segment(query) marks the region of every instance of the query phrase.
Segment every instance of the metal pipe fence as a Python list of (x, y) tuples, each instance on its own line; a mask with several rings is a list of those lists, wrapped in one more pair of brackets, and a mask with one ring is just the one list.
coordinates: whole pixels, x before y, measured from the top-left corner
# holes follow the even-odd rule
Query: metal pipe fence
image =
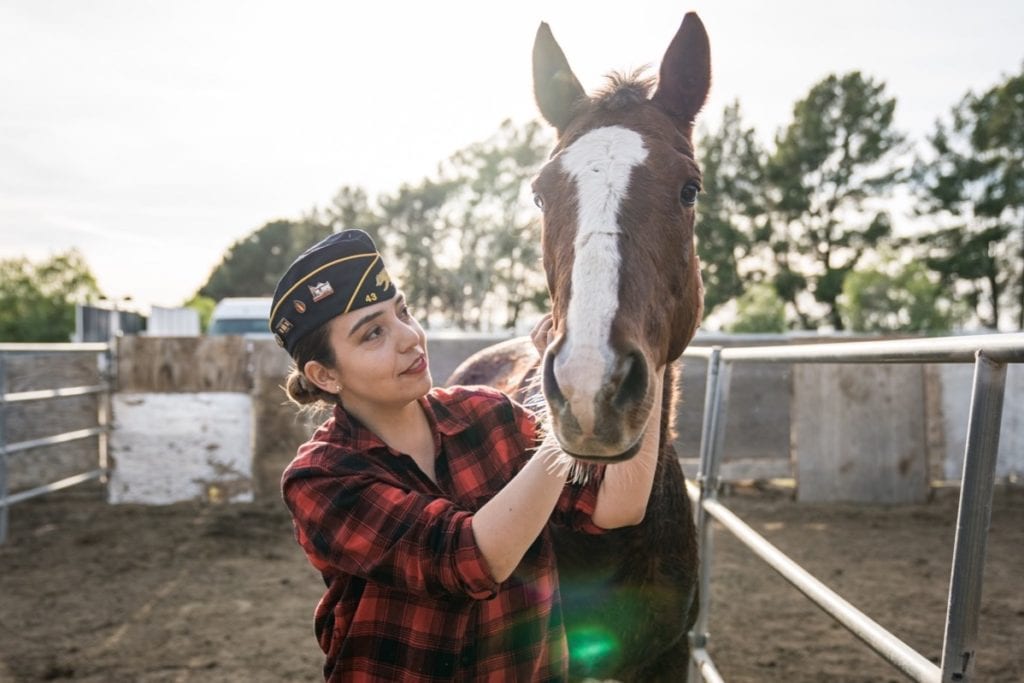
[[(688, 483), (688, 493), (697, 505), (696, 513), (701, 553), (700, 615), (690, 634), (691, 651), (690, 680), (723, 681), (707, 650), (713, 541), (711, 519), (715, 519), (808, 598), (911, 680), (930, 683), (968, 683), (974, 679), (976, 646), (983, 570), (991, 511), (1007, 364), (1024, 362), (1024, 334), (995, 334), (910, 340), (725, 348), (690, 348), (683, 358), (704, 358), (708, 364), (697, 486)], [(948, 597), (941, 666), (935, 665), (807, 572), (752, 529), (718, 500), (719, 472), (723, 451), (731, 366), (743, 362), (776, 363), (974, 363), (974, 375)]]
[[(106, 479), (108, 472), (108, 438), (110, 427), (110, 404), (114, 373), (113, 346), (107, 343), (83, 344), (0, 344), (0, 545), (7, 541), (9, 509), (14, 504), (89, 481)], [(9, 455), (94, 437), (98, 437), (97, 468), (12, 494), (8, 489), (8, 459)], [(35, 401), (50, 401), (63, 398), (88, 395), (99, 395), (96, 424), (86, 428), (10, 443), (6, 440), (8, 407), (13, 404)], [(15, 356), (38, 355), (65, 355), (70, 354), (96, 354), (101, 384), (96, 384), (39, 390), (7, 392), (9, 359)]]

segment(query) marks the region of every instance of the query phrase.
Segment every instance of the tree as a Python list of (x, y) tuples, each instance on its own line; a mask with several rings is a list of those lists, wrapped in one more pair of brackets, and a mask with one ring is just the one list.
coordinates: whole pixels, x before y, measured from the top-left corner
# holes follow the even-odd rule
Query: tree
[(200, 327), (203, 332), (207, 331), (213, 311), (216, 305), (216, 301), (212, 298), (196, 294), (183, 304), (185, 307), (194, 309), (198, 313), (200, 322)]
[(457, 152), (449, 160), (451, 171), (459, 183), (459, 192), (454, 198), (461, 210), (458, 215), (460, 258), (456, 272), (463, 304), (455, 322), (458, 326), (479, 328), (496, 322), (513, 329), (526, 306), (546, 307), (547, 292), (541, 266), (540, 229), (538, 212), (530, 200), (529, 182), (537, 172), (549, 146), (545, 128), (535, 121), (519, 129), (506, 119), (491, 137)]
[(340, 188), (331, 201), (323, 210), (315, 209), (308, 219), (311, 222), (329, 226), (331, 232), (339, 232), (346, 229), (360, 229), (368, 233), (377, 245), (383, 242), (380, 231), (384, 219), (379, 208), (374, 203), (363, 188), (347, 185)]
[(330, 234), (332, 228), (319, 222), (313, 216), (299, 221), (285, 220), (272, 221), (232, 245), (212, 272), (206, 283), (198, 290), (197, 295), (218, 300), (225, 297), (244, 296), (248, 297), (271, 296), (280, 277), (295, 258), (311, 245)]
[[(705, 286), (705, 310), (709, 313), (719, 306), (741, 295), (752, 281), (763, 280), (764, 272), (752, 257), (759, 240), (765, 240), (765, 206), (764, 181), (765, 152), (758, 143), (753, 128), (743, 128), (739, 102), (734, 102), (724, 108), (721, 126), (715, 131), (702, 130), (698, 146), (700, 163), (702, 167), (702, 190), (698, 212), (696, 230)], [(746, 272), (741, 272), (741, 264), (746, 264)]]
[(430, 328), (436, 319), (447, 322), (451, 303), (457, 296), (451, 273), (455, 263), (456, 241), (452, 236), (451, 219), (448, 210), (451, 195), (455, 192), (457, 183), (444, 179), (425, 179), (417, 184), (403, 184), (395, 193), (380, 198), (383, 221), (380, 230), (382, 238), (377, 247), (388, 252), (388, 268), (398, 274), (405, 290), (408, 302), (421, 322)]
[[(846, 275), (854, 269), (865, 254), (891, 234), (889, 215), (871, 200), (885, 196), (901, 177), (894, 158), (902, 148), (903, 136), (892, 128), (896, 100), (885, 95), (885, 86), (855, 71), (842, 76), (831, 75), (814, 85), (806, 97), (795, 104), (792, 122), (776, 136), (775, 148), (766, 168), (772, 195), (772, 222), (770, 246), (775, 262), (775, 287), (781, 297), (788, 302), (803, 328), (812, 329), (825, 322), (840, 331), (844, 326), (837, 303)], [(810, 292), (825, 316), (816, 316), (803, 299), (802, 292)]]
[(34, 264), (25, 258), (0, 259), (0, 342), (68, 342), (75, 329), (75, 303), (87, 303), (103, 297), (92, 273), (80, 252), (74, 249), (51, 256), (48, 260)]
[(448, 325), (474, 329), (498, 326), (515, 327), (525, 309), (546, 307), (547, 294), (540, 256), (539, 221), (530, 201), (529, 181), (538, 169), (549, 144), (542, 126), (534, 121), (521, 128), (506, 120), (492, 136), (455, 152), (430, 178), (403, 184), (394, 192), (372, 198), (360, 187), (342, 186), (325, 208), (315, 208), (299, 220), (273, 220), (232, 246), (196, 295), (216, 299), (228, 296), (270, 296), (282, 272), (306, 247), (334, 231), (356, 227), (369, 233), (385, 256), (391, 273), (403, 284), (409, 303), (426, 326)]
[(929, 154), (914, 166), (917, 189), (926, 206), (926, 210), (941, 226), (919, 238), (927, 265), (939, 274), (942, 284), (959, 290), (983, 325), (996, 329), (1011, 326), (1024, 330), (1024, 66), (1022, 70), (978, 96), (968, 92), (951, 111), (948, 122), (938, 121), (931, 137)]
[(886, 333), (897, 332), (932, 333), (948, 331), (964, 317), (962, 310), (943, 295), (943, 287), (932, 279), (926, 265), (913, 261), (905, 266), (892, 259), (878, 267), (853, 271), (844, 281), (840, 310), (850, 330), (862, 332)]
[(397, 192), (379, 198), (381, 244), (405, 286), (408, 299), (427, 324), (476, 329), (498, 325), (514, 327), (523, 310), (530, 304), (540, 308), (546, 300), (546, 285), (541, 273), (538, 226), (528, 199), (528, 183), (544, 156), (545, 145), (540, 124), (532, 123), (520, 129), (506, 120), (494, 135), (454, 153), (432, 178), (401, 186)]
[(734, 333), (782, 333), (787, 329), (785, 303), (771, 285), (762, 283), (751, 285), (737, 301), (737, 314), (735, 319), (728, 327), (728, 331)]

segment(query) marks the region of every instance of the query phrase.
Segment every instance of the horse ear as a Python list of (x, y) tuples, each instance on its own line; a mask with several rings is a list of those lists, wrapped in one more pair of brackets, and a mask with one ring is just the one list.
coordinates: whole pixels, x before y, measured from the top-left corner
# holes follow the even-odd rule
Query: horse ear
[(691, 12), (686, 14), (680, 27), (664, 55), (660, 69), (658, 86), (652, 100), (665, 111), (685, 124), (691, 125), (706, 100), (711, 80), (709, 40), (703, 24), (695, 13)]
[(533, 71), (535, 96), (542, 115), (561, 135), (572, 119), (576, 103), (585, 97), (585, 92), (570, 67), (562, 50), (554, 38), (548, 24), (542, 22), (537, 31), (533, 51)]

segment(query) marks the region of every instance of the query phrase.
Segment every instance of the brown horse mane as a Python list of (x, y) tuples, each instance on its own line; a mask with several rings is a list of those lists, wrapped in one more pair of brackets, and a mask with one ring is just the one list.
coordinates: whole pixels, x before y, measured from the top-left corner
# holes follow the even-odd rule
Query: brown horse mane
[(618, 111), (639, 104), (648, 100), (656, 83), (656, 77), (644, 74), (648, 68), (640, 68), (628, 73), (618, 72), (612, 72), (606, 76), (606, 85), (591, 96), (591, 106), (602, 111)]

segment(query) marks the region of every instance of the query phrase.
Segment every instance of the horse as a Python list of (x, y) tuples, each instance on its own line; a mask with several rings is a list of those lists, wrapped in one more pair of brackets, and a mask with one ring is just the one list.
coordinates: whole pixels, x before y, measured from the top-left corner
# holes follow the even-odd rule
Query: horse
[(711, 81), (708, 35), (696, 14), (687, 14), (663, 57), (656, 83), (639, 73), (610, 75), (608, 87), (590, 97), (584, 92), (547, 24), (540, 24), (533, 49), (534, 90), (540, 113), (557, 130), (556, 146), (532, 185), (542, 216), (542, 259), (551, 300), (554, 338), (541, 360), (529, 339), (514, 339), (482, 350), (459, 366), (446, 384), (489, 384), (526, 403), (540, 384), (553, 432), (565, 452), (587, 467), (626, 460), (636, 453), (650, 413), (653, 374), (665, 367), (659, 451), (654, 486), (643, 522), (595, 536), (553, 529), (572, 679), (593, 678), (643, 682), (686, 680), (689, 661), (688, 632), (698, 613), (696, 532), (684, 476), (673, 445), (673, 420), (678, 389), (675, 363), (700, 325), (703, 290), (694, 239), (695, 204), (702, 180), (692, 144), (693, 121), (705, 102)]

